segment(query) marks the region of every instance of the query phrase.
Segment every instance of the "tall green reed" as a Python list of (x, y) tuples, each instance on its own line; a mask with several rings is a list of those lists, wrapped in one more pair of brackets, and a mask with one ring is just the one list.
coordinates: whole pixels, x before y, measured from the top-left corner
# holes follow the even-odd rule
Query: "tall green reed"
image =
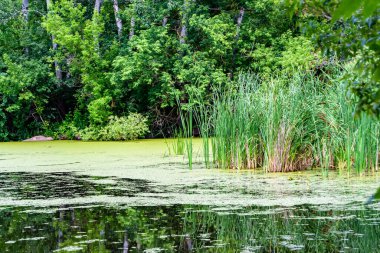
[(193, 161), (193, 106), (190, 102), (186, 104), (181, 104), (179, 98), (177, 98), (177, 102), (179, 109), (179, 114), (181, 119), (181, 123), (182, 131), (184, 139), (186, 154), (186, 155), (188, 159), (188, 165), (190, 169), (192, 169)]
[[(216, 167), (238, 169), (248, 169), (263, 168), (268, 172), (291, 171), (305, 169), (311, 167), (321, 167), (325, 172), (332, 168), (340, 168), (349, 171), (354, 167), (356, 172), (361, 172), (378, 168), (379, 136), (379, 120), (367, 115), (353, 116), (355, 105), (353, 98), (347, 96), (346, 88), (341, 85), (337, 76), (325, 76), (321, 78), (311, 73), (293, 73), (292, 76), (276, 76), (269, 79), (261, 79), (257, 76), (248, 74), (241, 75), (237, 84), (215, 92), (211, 105), (200, 102), (193, 109), (197, 125), (204, 140), (204, 155), (206, 165), (212, 164)], [(212, 163), (208, 160), (212, 152)], [(211, 150), (208, 149), (211, 140)]]

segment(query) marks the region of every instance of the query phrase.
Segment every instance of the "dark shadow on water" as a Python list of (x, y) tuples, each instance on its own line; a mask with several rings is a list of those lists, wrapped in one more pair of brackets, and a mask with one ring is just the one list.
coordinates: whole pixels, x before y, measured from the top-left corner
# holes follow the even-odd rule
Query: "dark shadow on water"
[[(73, 173), (66, 172), (54, 173), (39, 173), (15, 172), (13, 173), (0, 173), (0, 197), (5, 196), (20, 199), (40, 199), (63, 198), (70, 198), (91, 196), (98, 195), (125, 196), (131, 197), (138, 193), (145, 192), (157, 192), (150, 186), (150, 182), (145, 180), (129, 179), (128, 178), (120, 179), (101, 177), (94, 177), (81, 175), (77, 175)], [(115, 183), (98, 183), (96, 181), (102, 179), (112, 179)]]
[[(259, 196), (263, 193), (258, 189), (248, 189), (244, 187), (226, 187), (217, 180), (205, 180), (184, 186), (183, 184), (174, 184), (170, 186), (159, 186), (152, 182), (147, 180), (126, 178), (106, 177), (81, 175), (69, 172), (40, 173), (26, 172), (4, 172), (0, 174), (0, 197), (10, 197), (14, 199), (41, 199), (70, 198), (87, 197), (99, 195), (118, 196), (132, 197), (142, 193), (173, 193), (193, 194), (202, 191), (222, 193), (245, 194)], [(103, 178), (106, 182), (102, 182)]]
[(26, 207), (12, 207), (0, 209), (0, 249), (4, 252), (46, 252), (72, 250), (79, 252), (159, 252), (163, 250), (167, 252), (288, 252), (292, 251), (303, 252), (376, 252), (380, 247), (380, 219), (379, 206), (374, 205), (364, 209), (361, 205), (354, 205), (348, 210), (336, 210), (306, 205), (289, 208), (277, 207), (264, 207), (226, 208), (190, 205), (179, 205), (175, 206), (131, 207), (121, 206), (57, 207), (49, 209), (30, 209)]

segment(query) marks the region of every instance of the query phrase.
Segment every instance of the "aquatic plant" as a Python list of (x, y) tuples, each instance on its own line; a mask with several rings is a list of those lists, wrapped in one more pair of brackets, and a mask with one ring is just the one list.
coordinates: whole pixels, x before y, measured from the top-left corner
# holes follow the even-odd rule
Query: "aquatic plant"
[(180, 101), (178, 97), (177, 99), (177, 103), (179, 107), (179, 113), (181, 120), (181, 125), (182, 129), (181, 130), (183, 134), (187, 159), (188, 159), (188, 165), (190, 169), (192, 169), (193, 159), (193, 145), (192, 141), (193, 137), (193, 105), (190, 103), (185, 104), (180, 103)]
[(172, 129), (173, 137), (174, 138), (165, 138), (165, 142), (167, 149), (169, 155), (184, 155), (185, 153), (185, 138), (183, 133), (182, 128), (176, 129), (175, 127), (173, 131)]
[(237, 83), (215, 93), (212, 105), (198, 104), (193, 110), (200, 133), (204, 140), (204, 159), (207, 166), (209, 165), (209, 141), (211, 141), (213, 165), (220, 168), (243, 169), (263, 168), (266, 172), (282, 172), (300, 170), (312, 167), (320, 167), (326, 171), (332, 168), (346, 169), (350, 171), (352, 167), (357, 172), (363, 172), (370, 169), (378, 169), (379, 135), (380, 124), (378, 119), (364, 114), (354, 117), (355, 107), (355, 98), (347, 94), (347, 89), (339, 80), (340, 71), (334, 69), (330, 75), (324, 74), (318, 76), (313, 73), (305, 73), (295, 72), (292, 76), (281, 75), (266, 79), (250, 74), (241, 75)]

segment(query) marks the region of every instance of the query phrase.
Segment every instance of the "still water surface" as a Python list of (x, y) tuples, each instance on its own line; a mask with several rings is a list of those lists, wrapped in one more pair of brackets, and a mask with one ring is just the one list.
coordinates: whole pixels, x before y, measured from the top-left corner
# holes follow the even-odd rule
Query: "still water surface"
[(109, 143), (56, 142), (46, 143), (0, 143), (0, 252), (293, 252), (380, 252), (380, 204), (363, 205), (368, 196), (380, 183), (379, 174), (363, 177), (334, 173), (323, 175), (317, 171), (286, 174), (267, 174), (247, 172), (231, 172), (204, 169), (196, 157), (194, 169), (189, 171), (182, 156), (169, 156), (166, 151), (169, 144), (162, 140), (149, 141)]

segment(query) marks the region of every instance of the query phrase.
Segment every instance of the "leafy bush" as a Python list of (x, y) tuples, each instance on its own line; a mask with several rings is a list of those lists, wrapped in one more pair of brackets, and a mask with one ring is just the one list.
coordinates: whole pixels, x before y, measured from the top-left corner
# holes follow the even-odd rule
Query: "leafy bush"
[(91, 124), (97, 125), (101, 125), (105, 123), (106, 122), (108, 117), (110, 117), (110, 108), (109, 103), (111, 102), (111, 98), (107, 96), (105, 97), (99, 98), (90, 102), (88, 106), (88, 108), (90, 119)]
[(283, 40), (285, 40), (285, 49), (282, 53), (282, 57), (279, 59), (279, 63), (282, 68), (283, 72), (293, 73), (299, 71), (306, 71), (312, 69), (315, 65), (319, 64), (321, 60), (319, 55), (315, 51), (314, 47), (311, 41), (306, 38), (301, 36), (297, 37), (283, 36)]
[(73, 122), (64, 120), (66, 121), (64, 121), (62, 122), (55, 133), (54, 139), (68, 139), (72, 140), (77, 138), (79, 135), (79, 129), (75, 126)]
[(80, 132), (80, 135), (83, 140), (95, 140), (106, 141), (133, 140), (142, 137), (149, 132), (147, 122), (147, 118), (137, 113), (132, 113), (127, 117), (121, 117), (113, 116), (109, 117), (109, 121), (106, 126), (102, 127), (89, 127)]

